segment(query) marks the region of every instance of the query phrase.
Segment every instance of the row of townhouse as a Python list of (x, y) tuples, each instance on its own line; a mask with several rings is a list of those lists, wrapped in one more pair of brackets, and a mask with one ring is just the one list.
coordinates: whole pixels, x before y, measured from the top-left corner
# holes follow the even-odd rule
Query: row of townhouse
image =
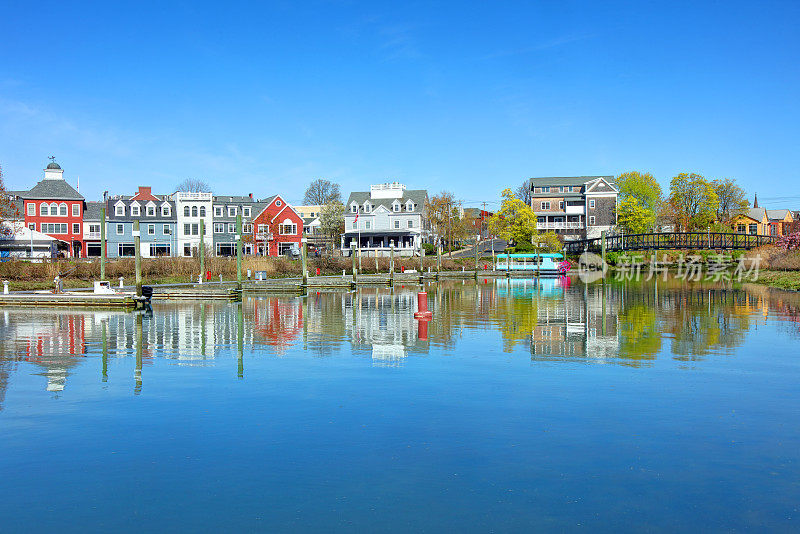
[[(101, 255), (101, 230), (105, 208), (106, 251), (109, 258), (135, 256), (133, 228), (136, 220), (140, 226), (140, 250), (143, 257), (176, 256), (187, 257), (197, 255), (203, 232), (203, 243), (212, 254), (226, 256), (235, 254), (237, 238), (236, 217), (242, 217), (242, 239), (244, 253), (252, 255), (282, 255), (300, 247), (303, 229), (303, 218), (279, 194), (263, 199), (255, 199), (252, 194), (245, 196), (214, 195), (209, 192), (177, 192), (161, 195), (153, 194), (151, 187), (141, 186), (134, 195), (107, 195), (102, 202), (88, 201), (64, 179), (63, 170), (54, 160), (44, 169), (44, 178), (28, 191), (8, 191), (31, 239), (35, 236), (48, 236), (54, 242), (47, 255), (58, 253), (71, 257), (92, 257)], [(34, 255), (34, 248), (30, 247), (28, 255)]]

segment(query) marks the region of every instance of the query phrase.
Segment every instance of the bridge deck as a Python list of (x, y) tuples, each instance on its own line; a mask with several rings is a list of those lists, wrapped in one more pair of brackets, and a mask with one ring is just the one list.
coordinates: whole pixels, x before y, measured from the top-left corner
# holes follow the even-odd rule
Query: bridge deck
[[(665, 233), (619, 234), (606, 236), (606, 251), (641, 250), (688, 249), (733, 250), (747, 250), (773, 243), (775, 238), (772, 236), (735, 233), (692, 232), (669, 232)], [(585, 251), (600, 252), (602, 244), (602, 238), (594, 238), (564, 243), (567, 253), (581, 253)]]

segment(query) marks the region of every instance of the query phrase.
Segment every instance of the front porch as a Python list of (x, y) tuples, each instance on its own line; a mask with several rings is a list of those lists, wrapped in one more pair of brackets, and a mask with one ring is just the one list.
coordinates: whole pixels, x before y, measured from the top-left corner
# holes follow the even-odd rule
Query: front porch
[(362, 232), (360, 236), (357, 232), (349, 232), (342, 235), (342, 247), (343, 251), (348, 251), (353, 247), (360, 249), (362, 257), (389, 257), (392, 245), (396, 256), (412, 256), (418, 253), (420, 249), (421, 239), (420, 235), (416, 233), (375, 233), (367, 234)]

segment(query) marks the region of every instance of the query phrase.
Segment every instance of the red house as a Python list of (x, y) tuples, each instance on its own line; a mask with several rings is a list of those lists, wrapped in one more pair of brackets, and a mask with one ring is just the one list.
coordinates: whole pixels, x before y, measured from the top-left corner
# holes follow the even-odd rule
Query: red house
[(23, 209), (26, 226), (32, 229), (46, 234), (54, 238), (70, 244), (70, 256), (75, 257), (81, 257), (83, 248), (83, 217), (85, 206), (84, 197), (64, 180), (63, 171), (57, 163), (51, 160), (44, 171), (44, 178), (28, 191), (18, 194), (23, 202)]
[(258, 255), (267, 255), (271, 256), (286, 255), (295, 247), (299, 249), (302, 237), (303, 219), (279, 194), (264, 200), (265, 206), (253, 219), (253, 223), (255, 250)]

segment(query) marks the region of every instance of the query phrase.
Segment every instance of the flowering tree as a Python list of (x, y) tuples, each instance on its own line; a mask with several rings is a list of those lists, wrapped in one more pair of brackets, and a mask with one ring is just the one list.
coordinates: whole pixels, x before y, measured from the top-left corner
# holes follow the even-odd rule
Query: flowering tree
[(795, 250), (800, 249), (800, 232), (796, 232), (788, 235), (783, 236), (777, 240), (776, 245), (786, 250)]

